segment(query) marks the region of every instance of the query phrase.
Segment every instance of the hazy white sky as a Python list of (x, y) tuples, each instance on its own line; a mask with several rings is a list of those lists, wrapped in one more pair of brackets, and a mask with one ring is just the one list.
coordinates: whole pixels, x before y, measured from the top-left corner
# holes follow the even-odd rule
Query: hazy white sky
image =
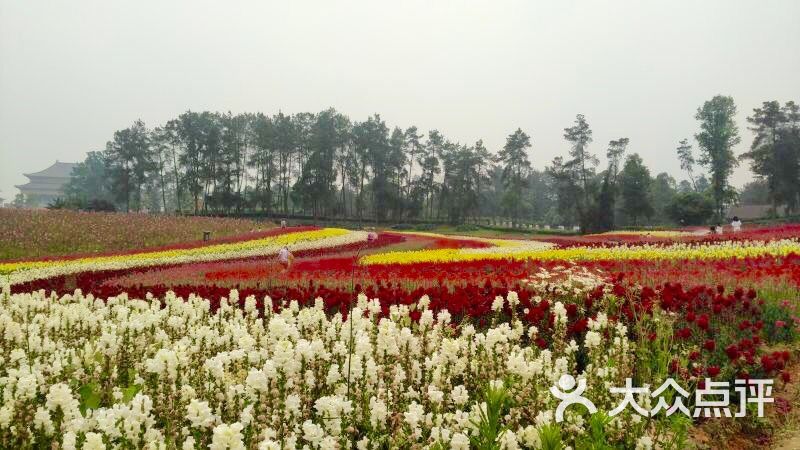
[[(472, 142), (480, 138), (495, 152), (518, 126), (532, 136), (531, 161), (540, 169), (568, 148), (561, 135), (577, 113), (585, 114), (594, 132), (593, 152), (603, 156), (608, 140), (626, 136), (632, 141), (628, 151), (640, 153), (654, 173), (665, 170), (680, 175), (674, 147), (696, 131), (695, 109), (716, 94), (732, 95), (738, 105), (743, 151), (752, 141), (744, 118), (764, 100), (800, 100), (800, 1), (525, 1), (197, 1), (86, 1), (0, 0), (0, 196), (9, 200), (18, 192), (12, 185), (26, 182), (21, 173), (41, 170), (55, 161), (81, 161), (86, 151), (102, 149), (114, 132), (141, 117), (151, 128), (187, 110), (316, 112), (332, 106), (358, 121), (377, 111), (391, 125), (437, 128), (453, 141)], [(750, 179), (745, 166), (735, 174), (735, 185)]]

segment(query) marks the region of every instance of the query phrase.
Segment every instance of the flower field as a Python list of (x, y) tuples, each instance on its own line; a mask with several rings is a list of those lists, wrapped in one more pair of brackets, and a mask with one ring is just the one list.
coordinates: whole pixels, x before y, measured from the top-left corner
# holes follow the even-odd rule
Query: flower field
[(40, 258), (64, 255), (93, 254), (100, 252), (119, 251), (186, 243), (201, 240), (204, 231), (211, 232), (213, 238), (234, 236), (269, 227), (255, 222), (244, 220), (195, 217), (181, 217), (140, 214), (90, 213), (65, 210), (35, 210), (0, 208), (0, 260)]
[[(102, 254), (44, 255), (0, 261), (3, 290), (0, 300), (0, 448), (206, 448), (217, 449), (326, 448), (506, 448), (684, 448), (692, 446), (698, 430), (740, 434), (747, 441), (769, 444), (792, 410), (800, 313), (800, 225), (780, 225), (718, 235), (682, 230), (647, 233), (624, 232), (542, 240), (491, 239), (430, 233), (368, 232), (333, 228), (300, 227), (241, 234), (204, 244), (171, 242), (142, 249), (105, 248)], [(731, 388), (731, 412), (743, 412), (736, 427), (702, 413), (700, 393), (713, 383), (770, 379), (774, 404), (766, 404), (766, 417), (757, 417), (745, 397)], [(599, 412), (572, 405), (560, 417), (559, 400), (550, 390), (567, 374), (587, 386), (583, 393)], [(663, 412), (680, 399), (678, 391), (659, 398), (652, 392), (670, 378), (689, 393), (682, 401), (688, 414)], [(627, 383), (648, 388), (632, 397), (638, 407), (619, 408)], [(288, 271), (276, 262), (277, 251), (286, 244), (296, 258)]]

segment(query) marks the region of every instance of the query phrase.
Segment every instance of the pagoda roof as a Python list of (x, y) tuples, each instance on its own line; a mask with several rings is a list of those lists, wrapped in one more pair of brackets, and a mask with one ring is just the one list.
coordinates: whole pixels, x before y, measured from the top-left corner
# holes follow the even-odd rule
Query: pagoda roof
[(59, 184), (55, 184), (34, 182), (30, 182), (23, 185), (15, 185), (15, 187), (21, 190), (38, 191), (58, 192), (62, 189), (63, 183)]
[(33, 173), (28, 173), (22, 174), (28, 177), (41, 177), (64, 178), (70, 178), (72, 170), (77, 164), (75, 163), (69, 163), (56, 161), (53, 165), (41, 171)]

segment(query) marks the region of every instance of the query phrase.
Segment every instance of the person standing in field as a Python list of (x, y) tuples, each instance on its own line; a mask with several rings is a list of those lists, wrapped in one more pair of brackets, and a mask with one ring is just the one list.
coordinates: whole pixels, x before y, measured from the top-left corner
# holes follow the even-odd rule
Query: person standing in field
[(731, 225), (733, 232), (737, 232), (741, 231), (742, 223), (738, 216), (734, 216)]
[(289, 250), (288, 246), (284, 246), (278, 253), (278, 259), (279, 263), (282, 267), (282, 273), (287, 272), (291, 267), (294, 258), (293, 254)]

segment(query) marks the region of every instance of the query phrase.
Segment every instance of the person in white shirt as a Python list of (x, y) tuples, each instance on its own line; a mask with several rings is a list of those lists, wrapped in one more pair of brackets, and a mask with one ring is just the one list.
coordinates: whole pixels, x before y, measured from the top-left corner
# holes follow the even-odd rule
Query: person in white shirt
[(294, 257), (290, 251), (289, 252), (288, 246), (284, 246), (278, 253), (278, 258), (279, 264), (283, 267), (282, 272), (285, 272), (289, 270), (293, 261)]
[(732, 221), (731, 223), (732, 231), (737, 232), (741, 231), (742, 223), (738, 217), (739, 216), (734, 216)]
[(376, 232), (373, 227), (368, 233), (367, 240), (370, 242), (377, 240), (378, 236), (377, 232)]

